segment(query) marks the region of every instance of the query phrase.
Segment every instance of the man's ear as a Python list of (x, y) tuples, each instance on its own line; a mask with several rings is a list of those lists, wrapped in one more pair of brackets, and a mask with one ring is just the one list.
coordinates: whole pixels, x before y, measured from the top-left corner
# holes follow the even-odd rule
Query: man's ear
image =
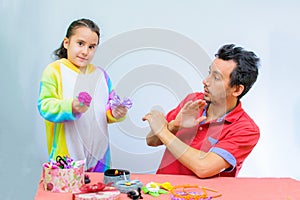
[(234, 93), (233, 91), (233, 95), (237, 97), (242, 94), (242, 93), (244, 90), (244, 85), (240, 85), (242, 84), (234, 86), (235, 88)]
[(69, 43), (69, 38), (65, 37), (63, 43), (64, 48), (67, 49), (68, 49)]

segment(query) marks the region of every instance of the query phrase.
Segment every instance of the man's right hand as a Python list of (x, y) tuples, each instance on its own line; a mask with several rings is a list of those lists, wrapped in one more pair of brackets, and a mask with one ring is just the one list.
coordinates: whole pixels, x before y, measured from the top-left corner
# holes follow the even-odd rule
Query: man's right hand
[(175, 119), (175, 120), (172, 121), (174, 127), (177, 127), (178, 129), (185, 128), (190, 128), (194, 127), (207, 118), (204, 116), (202, 116), (198, 118), (200, 111), (203, 110), (206, 105), (206, 102), (203, 100), (197, 100), (195, 101), (189, 101), (185, 104), (177, 115)]

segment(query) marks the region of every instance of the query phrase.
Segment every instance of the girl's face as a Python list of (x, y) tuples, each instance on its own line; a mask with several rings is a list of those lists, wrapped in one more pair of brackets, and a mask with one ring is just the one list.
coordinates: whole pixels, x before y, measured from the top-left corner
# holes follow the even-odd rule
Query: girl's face
[(86, 27), (78, 27), (74, 32), (74, 34), (69, 37), (64, 39), (64, 46), (67, 50), (67, 59), (79, 68), (86, 67), (92, 60), (94, 56), (94, 54), (97, 48), (98, 42), (99, 39), (97, 34)]

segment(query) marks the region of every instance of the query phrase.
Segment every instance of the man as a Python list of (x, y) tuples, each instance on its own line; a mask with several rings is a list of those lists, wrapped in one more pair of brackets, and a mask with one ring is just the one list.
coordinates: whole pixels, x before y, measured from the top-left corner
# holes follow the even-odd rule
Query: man
[(232, 44), (221, 46), (209, 69), (209, 74), (203, 81), (204, 89), (203, 93), (198, 92), (190, 94), (174, 109), (169, 112), (165, 117), (161, 112), (154, 110), (144, 116), (142, 120), (147, 120), (150, 126), (151, 130), (146, 139), (148, 145), (153, 146), (165, 145), (166, 149), (157, 173), (164, 174), (193, 174), (201, 178), (205, 178), (217, 176), (227, 176), (236, 177), (244, 161), (258, 142), (260, 133), (258, 126), (255, 123), (242, 108), (242, 104), (240, 100), (249, 90), (257, 79), (258, 74), (259, 58), (252, 52), (236, 46)]

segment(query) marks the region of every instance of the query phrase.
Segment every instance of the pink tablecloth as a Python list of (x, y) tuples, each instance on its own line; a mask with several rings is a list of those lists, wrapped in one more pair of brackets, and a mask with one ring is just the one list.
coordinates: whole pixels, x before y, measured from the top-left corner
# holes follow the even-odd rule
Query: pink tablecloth
[[(158, 183), (169, 182), (173, 185), (190, 184), (195, 184), (217, 190), (222, 196), (215, 199), (217, 200), (279, 200), (300, 200), (300, 182), (291, 178), (234, 178), (220, 177), (209, 179), (200, 179), (194, 176), (174, 175), (138, 174), (131, 174), (131, 180), (138, 179), (144, 184), (153, 181)], [(72, 194), (68, 193), (55, 193), (44, 191), (42, 181), (41, 179), (35, 198), (35, 200), (51, 200), (55, 199), (64, 200), (72, 200)], [(89, 173), (92, 183), (103, 182), (103, 173)], [(168, 193), (155, 198), (149, 195), (143, 194), (143, 199), (170, 199), (170, 195)], [(126, 194), (121, 194), (121, 199), (129, 199)]]

